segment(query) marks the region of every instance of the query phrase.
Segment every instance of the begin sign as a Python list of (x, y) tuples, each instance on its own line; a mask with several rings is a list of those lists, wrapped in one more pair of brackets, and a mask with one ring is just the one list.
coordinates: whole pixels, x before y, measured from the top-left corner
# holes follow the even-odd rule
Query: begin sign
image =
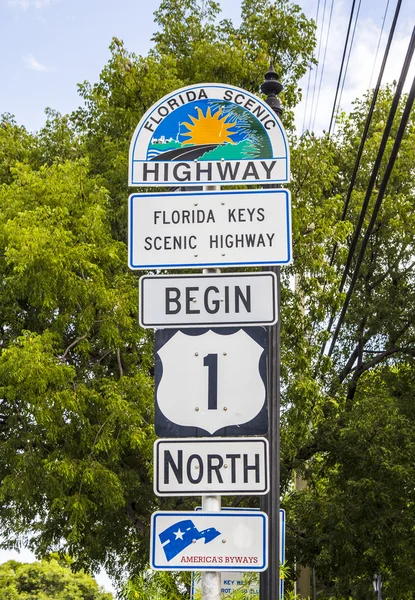
[(245, 325), (270, 325), (276, 323), (277, 313), (277, 285), (275, 272), (259, 272), (257, 273), (209, 274), (191, 275), (161, 275), (141, 276), (140, 284), (139, 320), (142, 327), (148, 328), (163, 327), (222, 326)]

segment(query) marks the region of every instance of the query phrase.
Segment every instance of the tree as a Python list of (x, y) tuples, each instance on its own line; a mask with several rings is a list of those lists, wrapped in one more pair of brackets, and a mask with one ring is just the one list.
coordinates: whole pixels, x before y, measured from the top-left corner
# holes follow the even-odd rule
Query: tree
[[(312, 59), (315, 27), (294, 4), (243, 1), (241, 26), (220, 20), (217, 3), (164, 0), (155, 15), (159, 28), (152, 51), (145, 58), (132, 55), (116, 37), (111, 43), (111, 57), (96, 84), (83, 83), (79, 89), (85, 105), (68, 118), (49, 110), (46, 128), (32, 136), (6, 116), (0, 129), (1, 174), (0, 201), (0, 305), (2, 328), (0, 363), (0, 476), (0, 517), (8, 546), (24, 537), (41, 557), (58, 548), (74, 557), (74, 567), (105, 565), (112, 574), (130, 573), (139, 577), (138, 584), (163, 593), (173, 583), (175, 596), (183, 595), (187, 581), (146, 577), (150, 513), (159, 508), (192, 509), (196, 501), (180, 498), (156, 499), (151, 486), (153, 429), (152, 333), (141, 329), (137, 321), (137, 277), (127, 270), (127, 160), (129, 140), (141, 116), (159, 97), (181, 86), (203, 80), (231, 83), (256, 92), (272, 57), (283, 76), (286, 126), (291, 135), (294, 264), (282, 271), (282, 484), (288, 516), (290, 556), (300, 563), (314, 565), (328, 596), (367, 598), (374, 572), (381, 570), (390, 598), (409, 598), (415, 582), (404, 566), (412, 561), (413, 499), (409, 482), (413, 482), (412, 395), (414, 369), (413, 268), (415, 222), (413, 215), (414, 175), (413, 171), (414, 121), (411, 117), (346, 318), (331, 358), (321, 355), (330, 316), (337, 317), (345, 296), (339, 290), (344, 264), (394, 90), (387, 87), (380, 95), (346, 220), (340, 218), (370, 97), (359, 100), (350, 116), (342, 115), (336, 136), (294, 135), (290, 111), (299, 97), (297, 81)], [(293, 471), (301, 472), (310, 484), (301, 494), (292, 490)], [(253, 505), (253, 499), (236, 500)], [(332, 262), (333, 243), (338, 247)]]
[[(273, 3), (256, 0), (243, 0), (241, 4), (241, 26), (236, 28), (229, 20), (214, 22), (220, 12), (219, 3), (212, 1), (195, 3), (190, 0), (163, 0), (155, 13), (156, 21), (160, 28), (153, 38), (156, 44), (152, 54), (159, 56), (175, 56), (178, 74), (185, 84), (210, 81), (219, 81), (238, 86), (256, 93), (271, 60), (279, 73), (283, 74), (284, 91), (282, 95), (286, 108), (292, 108), (300, 100), (300, 92), (297, 88), (298, 80), (305, 74), (310, 63), (314, 62), (312, 55), (315, 45), (315, 22), (307, 19), (299, 6), (285, 0)], [(290, 115), (285, 115), (285, 124), (290, 123)], [(172, 19), (173, 14), (178, 16)]]
[(11, 169), (17, 161), (22, 162), (27, 162), (31, 160), (32, 149), (35, 144), (35, 138), (27, 132), (25, 128), (17, 125), (13, 116), (9, 114), (3, 114), (0, 118), (0, 184), (8, 184), (13, 180)]
[[(414, 450), (411, 433), (415, 416), (412, 409), (415, 338), (413, 311), (414, 291), (414, 221), (409, 206), (413, 203), (414, 181), (412, 165), (409, 159), (415, 136), (415, 123), (412, 115), (360, 272), (354, 294), (331, 359), (321, 357), (321, 348), (327, 338), (327, 320), (330, 315), (337, 317), (344, 297), (338, 290), (351, 238), (352, 225), (357, 221), (392, 98), (393, 88), (387, 87), (380, 95), (345, 223), (339, 221), (370, 99), (369, 95), (357, 102), (351, 115), (342, 117), (336, 139), (316, 139), (309, 135), (300, 140), (295, 151), (301, 160), (294, 171), (293, 193), (304, 233), (296, 255), (297, 290), (289, 295), (286, 307), (291, 312), (283, 317), (284, 331), (290, 342), (283, 345), (291, 350), (284, 363), (298, 372), (287, 373), (286, 404), (283, 453), (292, 548), (300, 563), (315, 566), (328, 595), (330, 591), (338, 597), (368, 598), (373, 592), (371, 584), (375, 572), (381, 572), (388, 598), (411, 598), (415, 582), (407, 565), (413, 562), (411, 534), (415, 515), (412, 494)], [(295, 492), (288, 488), (293, 468), (303, 473), (308, 482), (307, 491)], [(323, 235), (339, 200), (332, 240)], [(402, 103), (387, 147), (390, 151), (403, 107)], [(385, 157), (370, 206), (374, 203), (386, 163)], [(313, 259), (298, 263), (297, 257), (307, 252), (313, 254)], [(329, 267), (335, 241), (338, 247), (334, 263)], [(318, 172), (321, 178), (320, 192), (314, 188)], [(307, 229), (304, 220), (307, 210), (312, 214)], [(314, 163), (315, 152), (319, 152), (318, 164)], [(365, 221), (364, 231), (370, 219), (370, 210)]]
[[(111, 237), (108, 213), (108, 193), (99, 180), (89, 175), (86, 161), (75, 161), (43, 167), (35, 171), (25, 164), (13, 168), (14, 182), (0, 190), (2, 251), (1, 264), (2, 349), (0, 364), (2, 430), (1, 493), (1, 517), (8, 530), (23, 534), (32, 527), (38, 531), (37, 546), (42, 555), (59, 547), (64, 538), (69, 553), (80, 561), (105, 562), (107, 547), (113, 547), (119, 557), (132, 550), (124, 539), (139, 527), (144, 532), (152, 510), (149, 476), (152, 438), (152, 395), (150, 336), (138, 327), (136, 282), (125, 266), (125, 247)], [(133, 508), (139, 498), (141, 517), (136, 517)]]
[[(142, 330), (137, 323), (137, 277), (127, 269), (127, 167), (129, 142), (140, 117), (161, 96), (198, 78), (246, 83), (256, 91), (268, 67), (270, 38), (254, 19), (257, 3), (247, 0), (243, 4), (246, 33), (226, 21), (216, 22), (217, 6), (212, 2), (163, 2), (156, 16), (159, 28), (153, 50), (145, 58), (130, 54), (116, 37), (111, 44), (111, 57), (96, 84), (83, 83), (79, 89), (85, 105), (68, 118), (49, 109), (46, 127), (32, 136), (6, 116), (1, 149), (7, 158), (0, 190), (0, 308), (1, 314), (0, 393), (1, 403), (0, 516), (6, 546), (14, 546), (22, 537), (41, 557), (56, 549), (74, 557), (74, 566), (96, 569), (103, 564), (111, 574), (140, 573), (147, 565), (150, 515), (157, 508), (194, 508), (193, 499), (155, 499), (152, 488), (153, 401), (152, 356), (152, 332)], [(282, 2), (276, 7), (267, 1), (260, 10), (275, 30), (280, 28), (281, 42), (272, 54), (277, 65), (287, 67), (287, 89), (295, 90), (296, 81), (312, 58), (315, 25), (306, 19), (298, 7)], [(180, 55), (171, 40), (183, 40), (187, 36), (190, 44)], [(235, 76), (243, 63), (246, 67), (240, 79)], [(188, 71), (190, 54), (195, 72)], [(295, 97), (287, 95), (287, 102), (294, 105)]]
[(31, 563), (22, 563), (12, 560), (0, 565), (0, 596), (4, 600), (113, 600), (112, 594), (104, 592), (90, 575), (83, 572), (73, 573), (70, 569), (67, 561), (51, 557), (47, 560)]

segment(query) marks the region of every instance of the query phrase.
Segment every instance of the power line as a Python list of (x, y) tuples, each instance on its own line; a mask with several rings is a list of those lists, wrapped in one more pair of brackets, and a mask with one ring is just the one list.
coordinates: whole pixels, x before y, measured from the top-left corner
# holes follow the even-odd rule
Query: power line
[(322, 81), (325, 65), (327, 50), (329, 37), (331, 25), (332, 16), (334, 4), (334, 0), (332, 0), (331, 4), (329, 20), (326, 38), (325, 48), (324, 53), (322, 67), (320, 71), (320, 78), (317, 97), (312, 124), (311, 129), (312, 131), (314, 128), (317, 110), (319, 103), (320, 93), (321, 89)]
[[(367, 116), (356, 159), (353, 171), (340, 220), (344, 221), (346, 216), (352, 193), (355, 183), (363, 151), (364, 145), (366, 141), (370, 124), (374, 111), (380, 87), (389, 53), (401, 7), (402, 0), (398, 0), (395, 11), (383, 57), (382, 63), (379, 72), (378, 77)], [(335, 244), (330, 261), (330, 266), (333, 264), (335, 255), (337, 248), (337, 244)]]
[[(310, 66), (308, 80), (306, 96), (306, 101), (303, 120), (302, 133), (305, 131), (305, 124), (306, 120), (307, 108), (309, 96), (310, 81), (311, 79), (312, 66)], [(317, 25), (319, 12), (320, 4), (320, 0), (318, 0), (317, 6), (316, 17), (316, 27)]]
[(340, 69), (333, 106), (330, 122), (328, 133), (330, 136), (333, 123), (336, 104), (343, 70), (344, 64), (348, 43), (350, 32), (351, 25), (353, 18), (354, 11), (356, 0), (353, 0), (348, 26), (346, 37)]
[[(360, 11), (361, 4), (361, 0), (359, 0), (358, 8), (357, 9), (356, 16), (353, 29), (351, 41), (349, 48), (343, 79), (336, 111), (336, 117), (338, 116), (340, 108), (342, 95), (343, 93), (346, 77), (348, 70), (351, 52), (353, 46), (356, 29)], [(333, 131), (334, 133), (335, 125), (335, 121), (334, 119)]]
[(325, 17), (326, 7), (326, 0), (324, 0), (323, 12), (321, 30), (321, 34), (319, 40), (317, 59), (317, 64), (316, 71), (314, 79), (314, 83), (313, 90), (311, 107), (310, 111), (309, 128), (311, 130), (311, 125), (314, 105), (315, 95), (316, 84), (318, 76), (319, 65), (321, 48), (321, 43), (323, 34)]
[(340, 291), (342, 291), (345, 283), (353, 256), (361, 230), (363, 226), (364, 220), (370, 199), (377, 177), (396, 112), (399, 105), (400, 98), (405, 81), (411, 62), (415, 47), (415, 29), (414, 27), (404, 62), (389, 113), (376, 159), (372, 171), (365, 197), (362, 207), (357, 226), (354, 233), (350, 247), (340, 286)]
[(390, 0), (387, 0), (387, 2), (383, 19), (380, 33), (377, 46), (374, 60), (371, 74), (369, 84), (369, 89), (370, 89), (374, 72), (378, 54), (380, 46), (382, 36), (388, 10)]
[[(403, 0), (398, 0), (385, 49), (384, 54), (377, 81), (372, 98), (370, 107), (367, 115), (363, 133), (357, 155), (341, 217), (341, 221), (345, 220), (352, 193), (355, 183), (364, 147), (377, 99), (387, 60), (401, 6)], [(339, 290), (341, 293), (344, 283), (357, 242), (357, 236), (355, 235), (352, 242), (353, 248), (353, 252), (349, 251), (347, 262)], [(327, 328), (327, 332), (330, 333), (335, 318), (332, 313)], [(337, 247), (335, 243), (329, 265), (333, 264)], [(362, 224), (369, 199), (366, 201), (366, 207), (362, 205), (363, 218), (358, 222)], [(320, 358), (323, 356), (326, 344), (323, 343), (320, 350)], [(401, 74), (401, 79), (407, 60), (405, 59)], [(407, 57), (410, 51), (411, 42), (408, 47)], [(359, 234), (362, 226), (358, 226)], [(398, 90), (398, 87), (395, 93), (395, 97)], [(365, 199), (371, 197), (367, 195)]]
[(370, 222), (365, 234), (359, 253), (352, 278), (333, 337), (328, 355), (331, 356), (335, 344), (342, 324), (351, 299), (368, 243), (376, 221), (386, 190), (399, 150), (410, 115), (415, 98), (415, 77), (412, 84), (405, 106), (390, 157), (379, 190), (377, 199), (372, 214)]

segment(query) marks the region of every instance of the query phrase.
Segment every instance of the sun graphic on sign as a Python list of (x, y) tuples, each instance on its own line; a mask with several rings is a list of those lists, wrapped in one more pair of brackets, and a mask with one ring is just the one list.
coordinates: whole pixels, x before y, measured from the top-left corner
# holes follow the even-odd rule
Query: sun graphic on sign
[(190, 131), (181, 135), (190, 138), (181, 145), (192, 145), (234, 143), (231, 138), (232, 132), (228, 131), (237, 124), (226, 122), (226, 116), (221, 118), (222, 112), (221, 108), (212, 115), (210, 106), (207, 111), (205, 116), (201, 109), (196, 107), (198, 114), (197, 119), (190, 115), (191, 123), (183, 123)]

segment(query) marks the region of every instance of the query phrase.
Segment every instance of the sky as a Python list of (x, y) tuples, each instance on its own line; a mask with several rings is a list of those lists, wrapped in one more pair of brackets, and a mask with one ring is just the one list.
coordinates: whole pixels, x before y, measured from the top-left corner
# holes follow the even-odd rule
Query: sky
[[(85, 81), (96, 82), (102, 69), (110, 57), (109, 46), (113, 35), (123, 40), (128, 51), (144, 56), (151, 46), (151, 38), (156, 29), (152, 15), (159, 5), (159, 0), (0, 0), (0, 113), (8, 112), (15, 115), (17, 122), (31, 131), (38, 130), (45, 122), (45, 108), (50, 107), (64, 114), (73, 111), (82, 103), (77, 91), (77, 84)], [(300, 134), (304, 128), (312, 128), (317, 133), (328, 130), (352, 0), (334, 0), (330, 34), (326, 43), (331, 0), (320, 0), (318, 36), (321, 40), (320, 63), (326, 53), (320, 94), (317, 100), (321, 69), (311, 72), (310, 85), (308, 73), (299, 83), (305, 97), (296, 110), (296, 123)], [(376, 51), (388, 0), (362, 0), (353, 47), (341, 102), (342, 109), (349, 110), (354, 99), (363, 94), (370, 84)], [(401, 12), (384, 79), (389, 82), (398, 79), (412, 30), (415, 24), (415, 0), (403, 0)], [(374, 87), (397, 0), (390, 0), (372, 83)], [(221, 0), (222, 18), (231, 18), (237, 26), (240, 21), (240, 0)], [(318, 0), (296, 0), (308, 17), (316, 18)], [(97, 578), (109, 591), (112, 586), (104, 573)], [(407, 78), (406, 91), (415, 75), (414, 63)], [(0, 563), (12, 557), (11, 553), (0, 551)], [(33, 555), (25, 553), (20, 558), (25, 561), (33, 559)]]
[[(0, 113), (8, 112), (14, 114), (18, 123), (33, 131), (39, 129), (45, 122), (44, 108), (50, 107), (66, 114), (77, 108), (82, 102), (78, 95), (77, 84), (86, 80), (96, 82), (110, 55), (108, 48), (112, 37), (116, 36), (124, 41), (128, 50), (145, 56), (151, 46), (151, 37), (156, 30), (153, 15), (161, 0), (0, 0)], [(317, 94), (322, 68), (311, 73), (310, 85), (307, 74), (298, 86), (303, 89), (304, 101), (297, 107), (296, 120), (298, 129), (313, 128), (317, 133), (328, 129), (352, 0), (334, 0), (332, 21), (327, 46), (321, 89), (317, 104)], [(369, 84), (387, 0), (362, 0), (358, 22), (341, 104), (344, 109), (349, 110), (353, 99), (365, 92)], [(403, 0), (401, 12), (384, 80), (391, 81), (398, 78), (412, 29), (415, 23), (415, 0)], [(317, 22), (321, 39), (320, 64), (324, 58), (331, 0), (321, 0)], [(241, 0), (221, 0), (222, 18), (230, 18), (239, 25)], [(397, 0), (390, 0), (377, 62), (379, 67)], [(308, 17), (316, 18), (317, 13), (317, 0), (297, 0)], [(415, 70), (413, 66), (407, 82), (412, 80)], [(376, 70), (372, 86), (376, 80)], [(322, 19), (324, 5), (324, 23)], [(307, 87), (310, 92), (307, 99)]]

